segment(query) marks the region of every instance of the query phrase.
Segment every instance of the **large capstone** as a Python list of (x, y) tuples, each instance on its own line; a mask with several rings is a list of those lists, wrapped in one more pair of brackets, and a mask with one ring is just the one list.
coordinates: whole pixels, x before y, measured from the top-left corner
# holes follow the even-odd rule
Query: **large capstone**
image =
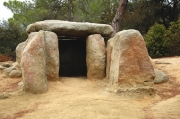
[(113, 32), (113, 28), (110, 25), (104, 24), (89, 23), (85, 22), (73, 22), (57, 20), (44, 20), (46, 21), (42, 21), (36, 22), (32, 24), (28, 25), (27, 29), (26, 30), (27, 33), (36, 32), (40, 30), (51, 31), (55, 33), (59, 36), (77, 37), (88, 37), (89, 35), (96, 34), (100, 34), (104, 37), (109, 37), (111, 36)]

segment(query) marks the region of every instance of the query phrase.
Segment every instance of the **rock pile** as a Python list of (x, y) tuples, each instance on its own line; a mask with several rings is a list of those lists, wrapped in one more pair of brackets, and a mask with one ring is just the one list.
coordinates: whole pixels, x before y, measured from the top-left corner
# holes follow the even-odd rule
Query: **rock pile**
[(7, 75), (8, 76), (12, 78), (18, 78), (22, 76), (22, 73), (21, 68), (18, 62), (12, 63), (5, 62), (0, 65), (0, 70), (3, 70)]

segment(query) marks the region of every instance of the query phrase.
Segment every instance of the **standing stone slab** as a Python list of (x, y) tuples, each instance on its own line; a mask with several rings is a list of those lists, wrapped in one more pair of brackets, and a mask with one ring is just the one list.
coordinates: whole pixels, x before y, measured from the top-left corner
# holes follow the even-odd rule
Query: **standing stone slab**
[(19, 44), (18, 45), (16, 48), (16, 62), (20, 63), (21, 62), (22, 54), (23, 51), (25, 46), (25, 42), (23, 42)]
[(22, 51), (23, 53), (24, 49), (29, 41), (30, 39), (31, 41), (32, 37), (33, 37), (39, 32), (31, 32), (28, 36), (28, 38), (25, 42), (19, 43), (17, 47), (16, 48), (16, 62), (18, 62), (20, 64), (22, 56)]
[(113, 45), (111, 41), (113, 40), (109, 39), (107, 43), (107, 47), (106, 50), (107, 54), (106, 61), (106, 78), (109, 79), (109, 75), (111, 62), (111, 56), (110, 58), (112, 51), (112, 47)]
[(29, 41), (26, 46), (22, 54), (21, 65), (22, 69), (22, 73), (24, 85), (24, 90), (28, 92), (37, 93), (42, 93), (47, 91), (48, 89), (46, 73), (46, 59), (45, 46), (44, 31), (41, 31), (35, 35), (28, 40)]
[(146, 45), (142, 36), (138, 31), (134, 30), (125, 30), (118, 33), (111, 39), (110, 40), (108, 44), (108, 50), (110, 50), (107, 57), (108, 57), (108, 62), (109, 66), (107, 66), (107, 74), (111, 82), (111, 85), (118, 86), (118, 90), (116, 87), (116, 91), (120, 92), (124, 92), (132, 90), (136, 92), (136, 91), (140, 92), (144, 90), (152, 90), (149, 92), (153, 93), (154, 87), (153, 82), (154, 84), (154, 79), (155, 75), (153, 67), (150, 61), (148, 53), (146, 47)]
[(96, 35), (91, 35), (87, 38), (86, 45), (86, 55), (87, 53), (86, 57), (87, 71), (87, 78), (90, 79), (103, 79), (105, 76), (105, 47), (104, 38), (99, 34), (94, 34)]
[(48, 80), (58, 80), (59, 78), (59, 55), (58, 42), (58, 38), (56, 34), (52, 32), (46, 31), (45, 30), (45, 35), (46, 51), (46, 60), (47, 72), (46, 72)]

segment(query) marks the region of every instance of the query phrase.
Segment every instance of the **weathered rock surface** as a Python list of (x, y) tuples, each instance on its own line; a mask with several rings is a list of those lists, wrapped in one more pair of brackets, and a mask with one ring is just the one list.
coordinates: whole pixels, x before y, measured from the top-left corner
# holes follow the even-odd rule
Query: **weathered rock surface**
[(153, 59), (149, 56), (151, 63), (154, 69), (156, 68), (155, 61), (154, 63)]
[(46, 73), (46, 59), (45, 46), (44, 31), (40, 31), (31, 38), (33, 39), (29, 39), (27, 45), (24, 50), (22, 54), (21, 64), (23, 77), (24, 86), (24, 90), (28, 92), (37, 93), (42, 93), (47, 91), (48, 89)]
[(7, 67), (4, 67), (0, 65), (0, 70), (3, 70)]
[(20, 63), (22, 55), (23, 49), (24, 51), (25, 43), (26, 42), (23, 42), (19, 44), (18, 45), (16, 48), (16, 62)]
[[(46, 31), (40, 31), (38, 32), (32, 32), (28, 35), (28, 39), (24, 42), (18, 45), (16, 49), (17, 61), (18, 62), (14, 63), (12, 67), (10, 67), (12, 70), (9, 69), (8, 72), (10, 77), (17, 77), (13, 75), (15, 72), (18, 73), (16, 70), (19, 70), (19, 76), (20, 74), (20, 70), (22, 67), (22, 74), (24, 82), (24, 90), (29, 91), (27, 92), (39, 93), (47, 91), (48, 87), (47, 86), (47, 79), (52, 80), (57, 80), (59, 77), (59, 55), (58, 42), (58, 38), (56, 34), (52, 32)], [(21, 64), (21, 66), (19, 66), (19, 61)], [(14, 70), (16, 71), (11, 71)]]
[(12, 67), (18, 69), (16, 70), (21, 70), (20, 64), (18, 62), (14, 62), (13, 64), (12, 62)]
[(59, 79), (59, 55), (58, 42), (58, 38), (56, 34), (55, 33), (46, 31), (45, 33), (46, 53), (46, 70), (47, 78), (50, 80), (55, 80)]
[(8, 68), (12, 66), (10, 63), (6, 62), (5, 62), (0, 65), (4, 67), (7, 68)]
[(9, 73), (9, 77), (13, 78), (17, 78), (22, 76), (22, 72), (19, 70), (13, 70)]
[(144, 40), (142, 36), (138, 31), (134, 30), (123, 30), (115, 35), (114, 38), (110, 39), (109, 43), (108, 44), (108, 54), (108, 59), (107, 74), (109, 78), (111, 81), (111, 85), (118, 85), (118, 89), (115, 91), (122, 92), (127, 89), (130, 91), (131, 89), (136, 91), (140, 89), (143, 89), (139, 91), (141, 91), (150, 89), (151, 91), (154, 87), (154, 79), (155, 75), (153, 67), (150, 61), (149, 57)]
[(156, 84), (158, 84), (166, 82), (169, 80), (169, 77), (166, 75), (167, 74), (162, 71), (157, 69), (154, 69), (155, 73), (155, 77), (154, 82)]
[(106, 61), (106, 78), (109, 79), (109, 75), (111, 62), (111, 56), (110, 58), (112, 51), (112, 49), (113, 45), (111, 41), (113, 40), (109, 39), (107, 43), (107, 46), (106, 50), (107, 54)]
[(22, 75), (21, 70), (21, 68), (18, 62), (11, 63), (5, 62), (1, 65), (7, 66), (5, 67), (4, 67), (0, 65), (0, 70), (3, 70), (6, 74), (8, 76), (13, 78), (20, 77)]
[(2, 64), (4, 68), (4, 65), (6, 69), (20, 69), (20, 64), (18, 62), (10, 63), (12, 64), (4, 62), (3, 64)]
[(113, 28), (109, 25), (103, 24), (89, 23), (83, 22), (85, 23), (79, 22), (72, 22), (56, 20), (46, 20), (44, 21), (35, 22), (35, 23), (29, 25), (26, 30), (27, 33), (36, 32), (40, 30), (50, 31), (54, 32), (59, 36), (79, 37), (86, 37), (93, 34), (101, 34), (104, 38), (104, 36), (107, 37), (111, 36), (113, 32)]
[(8, 74), (12, 71), (18, 69), (14, 67), (10, 67), (5, 69), (4, 70), (6, 74)]
[(86, 53), (87, 51), (86, 55), (87, 71), (87, 78), (90, 79), (103, 79), (105, 76), (105, 47), (104, 38), (99, 34), (94, 34), (96, 35), (91, 35), (87, 38), (86, 45)]
[[(58, 42), (58, 38), (56, 34), (52, 32), (47, 31), (45, 32), (44, 32), (45, 48), (46, 46), (45, 50), (46, 56), (46, 69), (47, 79), (52, 80), (57, 80), (59, 77), (59, 55)], [(38, 33), (39, 32), (33, 32), (28, 35), (28, 39), (24, 42), (19, 45), (18, 46), (16, 49), (16, 55), (19, 57), (16, 60), (20, 62), (21, 60), (22, 55), (21, 55), (24, 49)]]

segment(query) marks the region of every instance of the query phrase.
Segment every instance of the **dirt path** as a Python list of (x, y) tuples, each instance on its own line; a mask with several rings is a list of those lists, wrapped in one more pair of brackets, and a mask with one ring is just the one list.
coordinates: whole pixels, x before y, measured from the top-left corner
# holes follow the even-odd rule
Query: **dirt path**
[[(170, 77), (170, 81), (164, 84), (156, 85), (158, 94), (160, 98), (158, 99), (151, 99), (147, 98), (141, 99), (130, 99), (124, 98), (114, 94), (108, 92), (104, 90), (108, 84), (105, 80), (101, 81), (91, 81), (86, 79), (82, 77), (74, 78), (61, 78), (60, 81), (54, 82), (49, 82), (49, 90), (47, 93), (38, 95), (32, 94), (26, 94), (21, 92), (11, 93), (13, 95), (8, 98), (4, 99), (0, 99), (0, 119), (180, 119), (180, 72), (180, 66), (180, 57), (173, 57), (175, 58), (170, 58), (154, 59), (157, 68), (161, 69), (167, 73)], [(18, 83), (22, 80), (20, 79), (13, 79), (7, 78), (4, 74), (0, 73), (0, 93), (5, 92), (11, 92), (15, 90), (19, 89)]]
[(171, 58), (166, 58), (154, 59), (155, 65), (156, 63), (156, 68), (163, 70), (165, 72), (166, 72), (170, 79), (169, 78), (169, 82), (163, 84), (155, 85), (157, 89), (158, 94), (161, 98), (161, 100), (157, 103), (156, 103), (151, 106), (149, 111), (154, 113), (152, 113), (154, 119), (179, 119), (180, 117), (180, 57), (169, 57)]

